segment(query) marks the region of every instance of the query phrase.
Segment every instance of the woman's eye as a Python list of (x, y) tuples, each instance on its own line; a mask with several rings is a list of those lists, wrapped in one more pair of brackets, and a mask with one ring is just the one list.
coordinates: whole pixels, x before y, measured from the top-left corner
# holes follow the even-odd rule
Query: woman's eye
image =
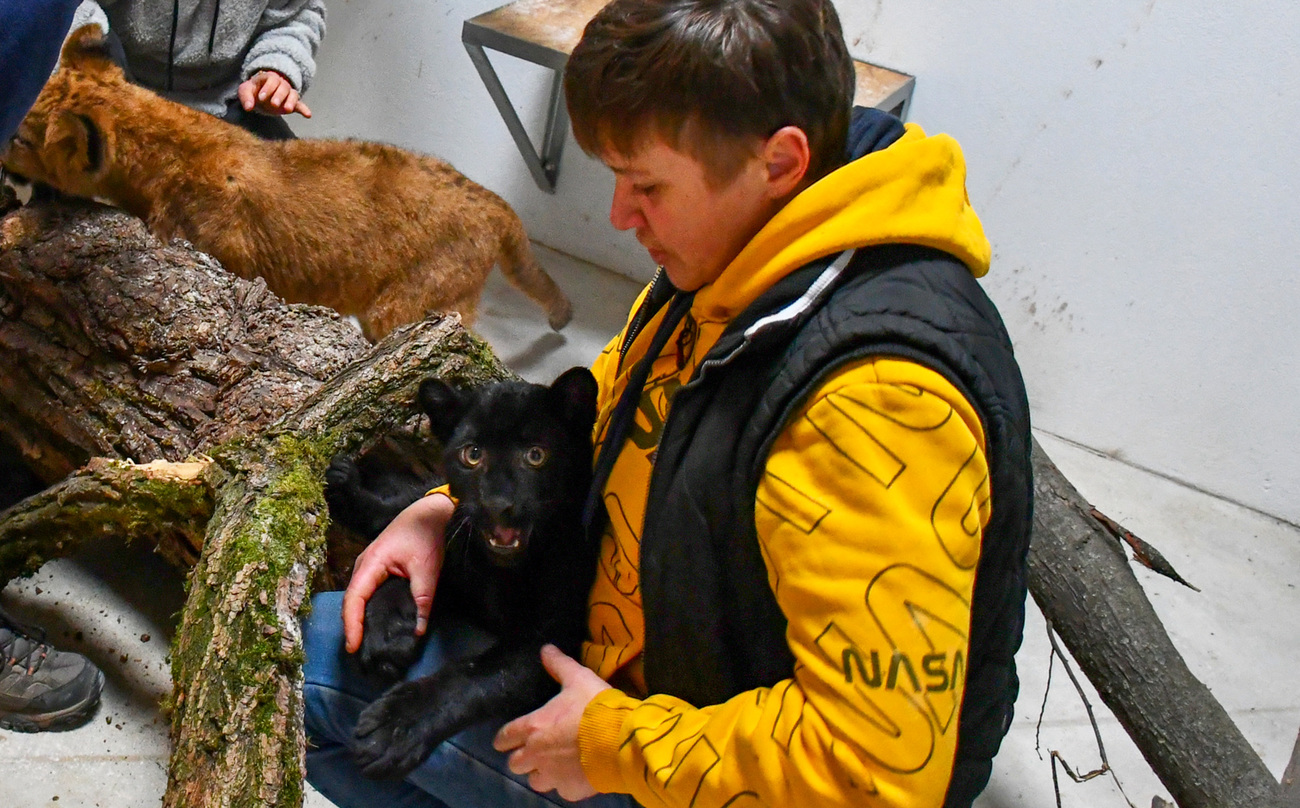
[(539, 446), (532, 446), (524, 453), (524, 460), (526, 464), (534, 468), (539, 467), (545, 463), (548, 456), (546, 450)]
[(482, 462), (483, 456), (483, 450), (478, 446), (474, 444), (467, 444), (459, 449), (459, 460), (464, 466), (472, 468), (477, 466)]

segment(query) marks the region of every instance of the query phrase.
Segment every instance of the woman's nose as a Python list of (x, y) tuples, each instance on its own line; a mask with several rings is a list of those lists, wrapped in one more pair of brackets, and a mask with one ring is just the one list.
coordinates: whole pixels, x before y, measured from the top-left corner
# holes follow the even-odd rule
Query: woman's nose
[(644, 222), (640, 215), (639, 207), (635, 200), (629, 183), (617, 179), (612, 199), (609, 216), (612, 226), (619, 230), (628, 230), (640, 225)]

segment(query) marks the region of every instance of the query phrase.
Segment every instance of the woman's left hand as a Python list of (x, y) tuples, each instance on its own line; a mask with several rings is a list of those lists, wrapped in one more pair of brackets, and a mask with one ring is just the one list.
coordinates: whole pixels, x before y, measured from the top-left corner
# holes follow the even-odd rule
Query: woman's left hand
[(593, 672), (549, 643), (541, 649), (541, 659), (546, 669), (561, 686), (561, 691), (542, 707), (503, 726), (495, 737), (494, 746), (498, 751), (509, 752), (508, 764), (511, 772), (528, 776), (529, 786), (537, 792), (556, 791), (564, 800), (575, 801), (596, 795), (581, 766), (578, 744), (578, 730), (584, 710), (596, 695), (611, 686)]

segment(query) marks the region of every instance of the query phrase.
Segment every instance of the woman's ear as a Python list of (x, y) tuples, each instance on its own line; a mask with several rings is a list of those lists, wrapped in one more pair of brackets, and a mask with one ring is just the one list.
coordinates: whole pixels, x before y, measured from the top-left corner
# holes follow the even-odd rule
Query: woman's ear
[(800, 128), (795, 126), (786, 126), (779, 129), (764, 142), (762, 156), (766, 167), (769, 190), (773, 198), (785, 197), (800, 188), (807, 174), (810, 165), (811, 155), (807, 134)]

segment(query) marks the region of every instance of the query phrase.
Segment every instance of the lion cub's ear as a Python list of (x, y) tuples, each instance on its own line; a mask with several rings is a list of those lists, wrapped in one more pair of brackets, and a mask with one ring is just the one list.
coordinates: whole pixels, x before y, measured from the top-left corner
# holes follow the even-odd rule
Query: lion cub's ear
[(62, 48), (60, 60), (60, 65), (70, 65), (82, 70), (115, 66), (103, 30), (99, 25), (93, 23), (82, 26), (68, 36)]
[(112, 143), (108, 133), (89, 115), (64, 110), (55, 114), (47, 124), (44, 144), (45, 162), (66, 189), (82, 189), (87, 181), (93, 181), (103, 178), (112, 156)]

